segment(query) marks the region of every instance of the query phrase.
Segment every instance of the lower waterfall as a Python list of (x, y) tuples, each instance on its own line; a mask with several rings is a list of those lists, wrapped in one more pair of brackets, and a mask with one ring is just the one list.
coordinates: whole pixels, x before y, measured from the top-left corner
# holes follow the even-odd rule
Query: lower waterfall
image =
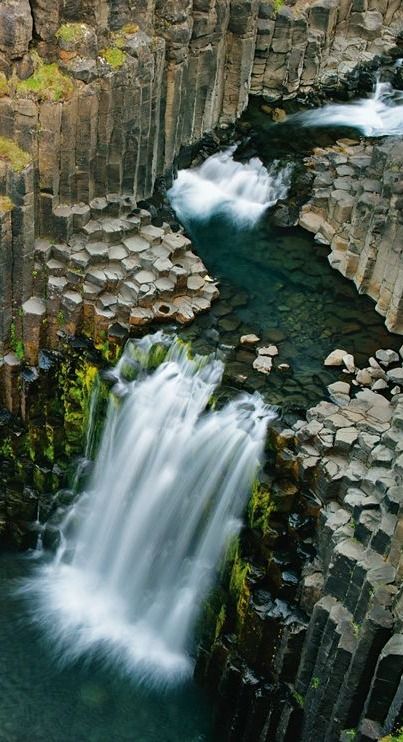
[(263, 451), (267, 425), (276, 415), (258, 394), (242, 395), (218, 411), (206, 411), (206, 406), (223, 374), (223, 362), (215, 357), (190, 356), (186, 344), (160, 332), (129, 343), (112, 374), (113, 382), (102, 439), (88, 487), (68, 512), (62, 525), (62, 543), (52, 562), (42, 566), (34, 579), (23, 588), (35, 596), (35, 615), (55, 642), (62, 662), (97, 654), (147, 681), (166, 683), (183, 679), (192, 672), (191, 648), (194, 624), (228, 540), (239, 531), (241, 515)]

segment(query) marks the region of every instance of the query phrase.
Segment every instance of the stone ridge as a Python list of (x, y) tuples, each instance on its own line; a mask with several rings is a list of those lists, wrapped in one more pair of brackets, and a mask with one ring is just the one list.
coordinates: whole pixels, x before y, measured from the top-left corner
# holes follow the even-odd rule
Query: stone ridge
[(376, 303), (376, 310), (386, 318), (386, 327), (393, 332), (403, 334), (403, 141), (395, 138), (384, 141), (357, 143), (340, 139), (335, 146), (324, 149), (317, 149), (306, 162), (315, 174), (312, 199), (302, 208), (299, 220), (300, 225), (315, 234), (315, 240), (330, 246), (329, 263), (346, 277), (353, 280), (359, 291), (368, 294)]

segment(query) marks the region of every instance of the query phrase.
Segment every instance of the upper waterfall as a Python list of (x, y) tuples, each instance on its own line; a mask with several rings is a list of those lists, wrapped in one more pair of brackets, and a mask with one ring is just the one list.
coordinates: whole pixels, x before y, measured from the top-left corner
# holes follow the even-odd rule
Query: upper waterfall
[(253, 224), (261, 217), (265, 210), (287, 195), (290, 183), (291, 166), (280, 168), (275, 162), (268, 171), (259, 158), (255, 157), (244, 163), (235, 161), (233, 157), (236, 145), (210, 156), (200, 167), (178, 171), (178, 176), (168, 194), (173, 207), (183, 221), (196, 215), (198, 219), (208, 219), (217, 212), (226, 213), (238, 223)]
[(355, 128), (361, 131), (364, 136), (375, 137), (401, 135), (403, 131), (403, 91), (395, 90), (390, 83), (378, 81), (371, 97), (344, 104), (330, 104), (290, 116), (287, 120), (305, 126), (321, 127), (340, 126)]
[[(188, 655), (195, 620), (228, 539), (239, 530), (242, 511), (262, 454), (267, 426), (274, 413), (258, 395), (242, 395), (217, 412), (204, 412), (207, 404), (223, 373), (223, 361), (212, 357), (189, 357), (188, 349), (179, 341), (160, 332), (136, 342), (130, 341), (112, 374), (115, 382), (110, 397), (105, 426), (90, 485), (65, 517), (63, 543), (51, 564), (45, 565), (27, 589), (37, 595), (36, 617), (47, 626), (64, 660), (101, 650), (105, 656), (146, 679), (168, 681), (186, 676), (193, 667)], [(151, 372), (157, 358), (163, 361)]]

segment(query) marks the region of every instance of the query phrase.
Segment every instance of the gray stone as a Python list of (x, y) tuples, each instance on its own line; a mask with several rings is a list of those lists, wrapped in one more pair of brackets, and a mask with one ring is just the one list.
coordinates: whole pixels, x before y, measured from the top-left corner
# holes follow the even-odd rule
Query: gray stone
[(403, 385), (403, 368), (399, 367), (397, 368), (388, 370), (387, 373), (387, 377), (391, 382), (395, 384), (399, 384)]

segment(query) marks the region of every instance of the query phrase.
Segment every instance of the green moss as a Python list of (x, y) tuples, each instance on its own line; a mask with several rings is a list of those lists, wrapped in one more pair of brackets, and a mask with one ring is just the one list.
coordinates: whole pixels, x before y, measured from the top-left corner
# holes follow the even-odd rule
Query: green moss
[(225, 623), (226, 615), (226, 608), (224, 604), (223, 604), (218, 614), (215, 629), (214, 638), (214, 642), (220, 635), (222, 630)]
[(294, 699), (300, 708), (303, 708), (304, 706), (304, 698), (301, 694), (294, 690), (292, 691), (292, 695)]
[(400, 727), (400, 728), (391, 734), (388, 735), (381, 738), (380, 742), (403, 742), (403, 727)]
[(82, 41), (85, 37), (86, 33), (86, 25), (82, 23), (67, 23), (60, 26), (55, 35), (57, 39), (63, 42), (68, 43), (73, 43)]
[(10, 436), (1, 441), (0, 446), (0, 456), (3, 457), (8, 458), (12, 458), (13, 456), (13, 449)]
[(10, 327), (10, 347), (15, 353), (18, 359), (22, 361), (24, 358), (25, 353), (24, 349), (24, 345), (22, 339), (17, 336), (15, 323), (13, 322)]
[(311, 681), (311, 687), (314, 689), (318, 689), (320, 686), (320, 678), (316, 676), (314, 676)]
[(19, 81), (16, 86), (16, 93), (22, 96), (33, 95), (37, 100), (58, 101), (68, 99), (73, 94), (74, 88), (72, 80), (67, 76), (63, 74), (56, 63), (46, 64), (37, 56), (35, 58), (36, 67), (34, 72), (30, 77), (25, 80)]
[(126, 59), (126, 53), (116, 46), (102, 50), (99, 55), (114, 69), (120, 68), (124, 63)]
[(276, 13), (277, 13), (284, 4), (284, 0), (273, 0), (273, 7)]
[(5, 137), (0, 137), (0, 160), (3, 160), (9, 163), (11, 167), (15, 172), (20, 172), (31, 163), (31, 156), (23, 150), (12, 140)]
[(1, 213), (5, 213), (11, 211), (14, 207), (14, 205), (12, 201), (9, 197), (5, 196), (0, 196), (0, 211)]
[(255, 480), (252, 486), (252, 490), (248, 508), (248, 519), (250, 527), (259, 529), (265, 536), (268, 533), (271, 514), (276, 508), (270, 498), (270, 491), (256, 479)]
[(238, 631), (244, 623), (244, 621), (250, 598), (250, 590), (247, 580), (250, 569), (250, 564), (241, 558), (239, 551), (239, 544), (238, 544), (235, 558), (232, 567), (229, 588), (231, 597), (236, 605), (236, 617)]

